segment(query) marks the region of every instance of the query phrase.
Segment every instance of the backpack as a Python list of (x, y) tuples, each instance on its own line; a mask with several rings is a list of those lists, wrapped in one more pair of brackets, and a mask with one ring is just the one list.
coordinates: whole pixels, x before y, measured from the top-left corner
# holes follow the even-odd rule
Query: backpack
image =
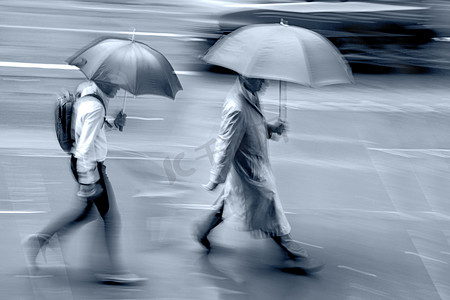
[[(74, 94), (67, 90), (63, 90), (57, 97), (56, 105), (55, 110), (55, 129), (57, 138), (60, 145), (62, 149), (68, 154), (70, 154), (72, 146), (75, 141), (74, 130), (72, 130), (72, 120), (73, 110), (76, 99)], [(106, 111), (106, 107), (101, 97), (95, 94), (90, 94), (83, 97), (91, 96), (99, 100), (102, 104)]]

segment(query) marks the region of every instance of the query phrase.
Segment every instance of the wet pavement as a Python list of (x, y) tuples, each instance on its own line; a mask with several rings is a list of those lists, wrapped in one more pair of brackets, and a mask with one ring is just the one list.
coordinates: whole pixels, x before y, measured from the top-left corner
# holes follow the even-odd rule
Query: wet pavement
[[(450, 272), (450, 205), (448, 201), (450, 104), (447, 72), (439, 71), (423, 74), (355, 74), (355, 85), (311, 89), (293, 85), (288, 85), (288, 139), (270, 143), (271, 159), (282, 203), (293, 229), (292, 234), (313, 255), (326, 261), (326, 268), (315, 275), (295, 275), (282, 272), (283, 257), (271, 240), (256, 240), (226, 223), (212, 234), (211, 241), (216, 248), (207, 256), (192, 237), (193, 226), (209, 209), (218, 194), (205, 192), (200, 185), (206, 183), (211, 162), (208, 154), (218, 130), (223, 100), (234, 81), (234, 76), (199, 71), (196, 67), (195, 49), (186, 46), (185, 37), (140, 36), (144, 40), (167, 55), (178, 72), (184, 88), (175, 101), (153, 96), (140, 96), (127, 102), (128, 123), (123, 133), (113, 132), (109, 134), (110, 149), (106, 165), (116, 193), (123, 223), (123, 258), (132, 271), (149, 279), (145, 284), (130, 286), (113, 286), (98, 284), (92, 274), (103, 268), (102, 250), (93, 236), (97, 224), (88, 224), (64, 242), (55, 242), (47, 252), (47, 263), (39, 256), (40, 273), (32, 274), (26, 264), (21, 239), (39, 229), (71, 206), (75, 185), (69, 172), (68, 159), (60, 149), (54, 137), (52, 111), (55, 93), (62, 87), (73, 87), (84, 77), (76, 70), (0, 67), (0, 97), (0, 218), (2, 246), (0, 250), (0, 298), (11, 299), (440, 299), (450, 299), (448, 276)], [(133, 17), (143, 24), (145, 17), (130, 11), (98, 18), (92, 8), (83, 12), (83, 19), (67, 18), (70, 9), (58, 9), (42, 18), (43, 13), (13, 8), (2, 12), (4, 25), (16, 27), (1, 28), (3, 61), (62, 64), (78, 47), (94, 38), (99, 32), (50, 31), (49, 27), (120, 30), (129, 26)], [(175, 10), (171, 17), (155, 14), (148, 26), (159, 32), (188, 34), (180, 18), (168, 24), (175, 13), (190, 14)], [(278, 87), (274, 82), (262, 99), (267, 119), (274, 120), (278, 112)], [(118, 111), (122, 105), (121, 94), (112, 104), (112, 111)], [(41, 27), (33, 30), (18, 28), (19, 25)], [(88, 6), (92, 4), (72, 1), (73, 5)], [(24, 17), (17, 23), (12, 15)]]

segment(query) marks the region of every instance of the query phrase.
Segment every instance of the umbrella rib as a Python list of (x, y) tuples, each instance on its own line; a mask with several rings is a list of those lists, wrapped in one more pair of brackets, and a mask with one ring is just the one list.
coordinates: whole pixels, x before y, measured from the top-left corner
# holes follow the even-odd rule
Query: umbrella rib
[[(256, 63), (257, 59), (256, 60), (256, 55), (252, 55), (251, 58), (250, 62), (248, 63), (246, 68), (245, 71), (247, 74), (247, 70), (251, 70)], [(259, 49), (259, 46), (264, 42), (262, 41), (266, 39), (261, 39), (258, 41), (258, 45), (253, 48), (254, 49)]]
[[(136, 94), (138, 90), (138, 80), (137, 80), (139, 73), (138, 75), (139, 64), (137, 58), (135, 61), (136, 68), (135, 66), (135, 77), (136, 79), (134, 85), (134, 93), (132, 94)], [(139, 53), (141, 54), (142, 52), (141, 53), (141, 49), (140, 47), (136, 47)], [(133, 44), (132, 45), (133, 47)]]
[(306, 59), (306, 54), (307, 56), (306, 49), (306, 48), (303, 43), (300, 39), (296, 39), (299, 41), (300, 47), (301, 47), (304, 54), (304, 58), (307, 74), (308, 76), (309, 86), (313, 86), (312, 76), (311, 71), (311, 66), (308, 59)]
[[(108, 55), (104, 60), (101, 65), (105, 64), (106, 61), (111, 58), (114, 54), (119, 52), (123, 50), (125, 48), (130, 46), (130, 44), (128, 43), (125, 44), (120, 46), (115, 49), (113, 53), (108, 54)], [(93, 80), (97, 75), (98, 77), (98, 70), (100, 70), (100, 67), (92, 76)], [(128, 39), (125, 39), (125, 38), (121, 40), (129, 41), (132, 42)], [(122, 62), (124, 60), (123, 56), (122, 58)], [(107, 82), (105, 83), (109, 83), (111, 82)], [(125, 52), (126, 54), (126, 51)]]
[[(152, 60), (152, 64), (149, 64), (149, 71), (153, 76), (154, 70), (155, 69), (162, 70), (164, 69), (160, 62), (160, 58), (158, 56), (164, 57), (161, 53), (151, 47), (146, 45), (146, 47), (140, 47), (139, 50), (141, 54), (145, 53), (149, 54)], [(153, 90), (158, 90), (152, 87), (155, 83), (155, 79), (151, 80), (149, 78), (148, 83), (153, 91), (152, 93), (156, 95), (160, 95), (162, 94), (158, 92), (154, 92)], [(154, 68), (152, 66), (153, 63), (158, 64), (158, 66)], [(138, 71), (139, 69), (137, 67), (136, 72), (137, 77), (138, 75)], [(136, 88), (138, 88), (138, 81), (136, 81)], [(152, 86), (150, 83), (153, 82)], [(154, 77), (149, 77), (152, 78)]]
[(80, 49), (74, 54), (70, 57), (65, 60), (65, 62), (71, 65), (76, 58), (82, 54), (96, 45), (100, 43), (109, 39), (122, 40), (130, 40), (126, 38), (125, 38), (109, 36), (105, 36), (96, 39)]

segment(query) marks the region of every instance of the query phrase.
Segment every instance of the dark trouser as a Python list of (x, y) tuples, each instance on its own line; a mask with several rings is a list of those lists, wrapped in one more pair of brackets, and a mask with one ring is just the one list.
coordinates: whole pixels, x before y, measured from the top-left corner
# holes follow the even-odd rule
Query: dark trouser
[[(79, 198), (76, 207), (72, 209), (45, 227), (39, 234), (45, 237), (49, 240), (54, 234), (58, 234), (58, 237), (62, 237), (74, 229), (89, 222), (96, 220), (95, 214), (92, 210), (94, 205), (103, 220), (105, 241), (112, 269), (115, 271), (119, 271), (119, 259), (118, 250), (121, 224), (120, 215), (118, 211), (113, 190), (106, 173), (106, 166), (100, 161), (97, 166), (100, 174), (100, 181), (103, 191), (100, 195), (86, 198)], [(71, 162), (71, 166), (74, 177), (78, 179), (76, 168), (77, 159), (72, 156)]]
[(198, 224), (198, 230), (199, 238), (207, 238), (208, 234), (223, 221), (223, 214), (224, 206), (222, 205), (218, 210), (214, 211), (207, 215), (205, 219), (202, 222)]

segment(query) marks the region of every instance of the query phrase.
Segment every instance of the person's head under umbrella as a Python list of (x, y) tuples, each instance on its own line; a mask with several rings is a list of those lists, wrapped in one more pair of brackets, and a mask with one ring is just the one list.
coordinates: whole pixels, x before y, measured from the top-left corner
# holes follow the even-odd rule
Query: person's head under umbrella
[(121, 88), (117, 85), (109, 83), (97, 82), (96, 84), (100, 89), (108, 98), (112, 98), (116, 96), (117, 93), (120, 89)]
[(268, 86), (268, 81), (264, 79), (260, 78), (251, 78), (240, 75), (239, 76), (239, 80), (242, 85), (249, 91), (255, 94), (259, 92), (264, 92), (266, 87)]
[(90, 80), (86, 81), (85, 81), (78, 85), (76, 89), (76, 97), (78, 98), (85, 95), (90, 94), (96, 94), (104, 98), (103, 96), (107, 97), (108, 98), (114, 98), (119, 90), (121, 88), (117, 85), (116, 85), (108, 83), (104, 83), (89, 81)]
[[(79, 84), (76, 89), (75, 94), (75, 98), (80, 98), (85, 96), (94, 94), (100, 96), (105, 107), (105, 110), (108, 110), (109, 104), (109, 100), (115, 97), (120, 88), (118, 85), (112, 84), (110, 83), (96, 82), (88, 80)], [(121, 132), (126, 122), (127, 114), (123, 113), (123, 109), (118, 112), (117, 116), (113, 119), (112, 117), (106, 116), (106, 120), (108, 124), (114, 124)]]

